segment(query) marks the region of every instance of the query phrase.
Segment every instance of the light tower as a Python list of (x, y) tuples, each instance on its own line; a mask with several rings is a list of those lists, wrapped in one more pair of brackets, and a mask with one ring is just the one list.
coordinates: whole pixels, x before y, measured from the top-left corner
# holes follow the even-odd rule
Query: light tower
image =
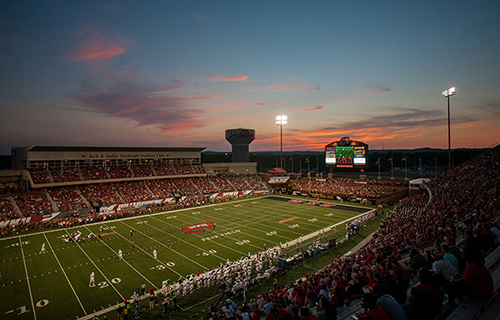
[(226, 139), (232, 146), (232, 162), (249, 162), (249, 145), (255, 138), (255, 130), (251, 129), (237, 128), (239, 129), (229, 129), (225, 131), (226, 135)]
[(287, 124), (287, 116), (285, 115), (279, 115), (281, 116), (276, 116), (276, 123), (279, 127), (280, 125), (280, 168), (283, 168), (283, 153), (282, 134), (282, 127)]
[(443, 96), (447, 98), (448, 106), (448, 159), (449, 169), (451, 169), (451, 163), (452, 165), (451, 156), (451, 140), (450, 121), (450, 98), (451, 96), (456, 94), (456, 89), (457, 88), (453, 87), (442, 92)]

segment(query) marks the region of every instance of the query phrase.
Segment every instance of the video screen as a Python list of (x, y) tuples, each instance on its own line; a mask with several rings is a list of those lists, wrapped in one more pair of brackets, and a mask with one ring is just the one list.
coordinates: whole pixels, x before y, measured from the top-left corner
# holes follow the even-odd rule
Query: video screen
[(326, 164), (329, 165), (344, 166), (344, 165), (349, 167), (359, 165), (366, 165), (366, 153), (365, 146), (327, 146), (325, 152), (326, 150)]

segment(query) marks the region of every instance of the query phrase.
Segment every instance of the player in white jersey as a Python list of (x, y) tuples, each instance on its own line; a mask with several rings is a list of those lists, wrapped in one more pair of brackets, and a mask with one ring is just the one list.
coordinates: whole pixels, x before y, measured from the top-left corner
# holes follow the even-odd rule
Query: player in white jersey
[(90, 278), (89, 287), (91, 287), (95, 286), (94, 280), (95, 282), (95, 276), (94, 272), (92, 272), (89, 277)]
[(43, 243), (41, 249), (40, 254), (43, 253), (45, 253), (45, 243)]
[(157, 252), (154, 248), (153, 253), (153, 254), (155, 261), (157, 258)]
[(122, 260), (123, 259), (123, 255), (121, 250), (118, 251), (119, 260)]

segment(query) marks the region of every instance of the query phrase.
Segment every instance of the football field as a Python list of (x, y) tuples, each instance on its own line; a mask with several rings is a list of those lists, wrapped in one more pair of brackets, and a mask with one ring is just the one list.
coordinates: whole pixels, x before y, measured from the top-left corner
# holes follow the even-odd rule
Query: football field
[[(0, 319), (74, 319), (88, 316), (93, 313), (116, 305), (126, 299), (144, 282), (148, 288), (160, 289), (163, 280), (170, 279), (174, 283), (190, 274), (209, 271), (228, 260), (235, 261), (249, 253), (253, 254), (263, 250), (264, 245), (268, 248), (287, 243), (295, 250), (295, 240), (302, 236), (306, 248), (316, 239), (318, 230), (325, 229), (324, 239), (345, 237), (345, 221), (366, 213), (369, 208), (269, 196), (240, 200), (116, 220), (11, 237), (0, 239), (0, 263), (1, 281)], [(78, 233), (82, 238), (92, 233), (101, 236), (89, 240), (74, 242), (66, 242), (69, 237)], [(95, 284), (89, 287), (89, 275), (95, 273)], [(117, 254), (122, 251), (122, 260)]]

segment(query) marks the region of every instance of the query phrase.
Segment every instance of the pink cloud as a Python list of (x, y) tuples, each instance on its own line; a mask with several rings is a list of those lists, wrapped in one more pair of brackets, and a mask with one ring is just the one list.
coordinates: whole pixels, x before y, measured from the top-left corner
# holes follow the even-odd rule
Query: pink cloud
[(306, 112), (319, 111), (325, 108), (322, 106), (317, 106), (310, 108), (306, 109), (302, 109), (295, 112)]
[(85, 61), (96, 62), (100, 62), (122, 54), (126, 52), (125, 47), (127, 45), (127, 41), (108, 38), (102, 35), (94, 29), (86, 29), (78, 34), (79, 37), (84, 38), (83, 41), (78, 44), (76, 49), (68, 57), (69, 60), (77, 62)]
[(245, 81), (248, 77), (244, 75), (229, 76), (221, 75), (208, 75), (206, 76), (200, 76), (201, 79), (210, 82), (221, 82), (225, 81), (229, 82), (234, 81)]
[(265, 106), (265, 103), (255, 103), (254, 106), (258, 106), (262, 107)]
[(288, 102), (284, 100), (282, 101), (274, 102), (273, 105), (277, 105)]

